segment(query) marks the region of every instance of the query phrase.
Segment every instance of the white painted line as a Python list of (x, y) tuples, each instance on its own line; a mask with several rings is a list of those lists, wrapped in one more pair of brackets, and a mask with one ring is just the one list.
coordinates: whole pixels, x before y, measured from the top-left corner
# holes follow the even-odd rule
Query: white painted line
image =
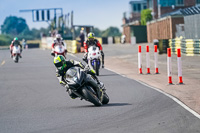
[(129, 79), (134, 80), (140, 83), (141, 84), (153, 89), (161, 93), (170, 98), (180, 105), (185, 109), (191, 113), (199, 119), (200, 119), (200, 114), (199, 114), (190, 108), (181, 101), (175, 97), (157, 88), (151, 86), (139, 80), (132, 79), (127, 77), (126, 76), (116, 72), (107, 68), (104, 68), (115, 73), (118, 73), (116, 74), (123, 76), (121, 77), (125, 77)]
[(1, 66), (5, 64), (5, 60), (3, 60), (1, 64)]
[[(200, 115), (196, 112), (190, 108), (178, 99), (175, 97), (157, 88), (151, 86), (139, 80), (137, 80), (129, 78), (126, 76), (112, 70), (108, 68), (103, 68), (106, 69), (119, 75), (126, 78), (137, 81), (139, 83), (155, 90), (161, 93), (175, 101), (177, 103), (185, 109), (191, 113), (199, 119), (200, 119)], [(70, 54), (68, 55), (70, 55), (78, 59), (78, 57), (74, 56), (76, 55)]]

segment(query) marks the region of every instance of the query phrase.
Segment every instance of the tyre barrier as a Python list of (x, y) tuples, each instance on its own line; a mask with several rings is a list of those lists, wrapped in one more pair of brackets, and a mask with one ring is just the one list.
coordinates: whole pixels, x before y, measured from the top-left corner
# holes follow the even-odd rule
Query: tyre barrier
[(77, 47), (78, 43), (76, 40), (67, 40), (63, 42), (67, 43), (66, 44), (66, 48), (69, 53), (73, 53), (73, 54), (78, 52), (78, 45)]
[(185, 55), (190, 56), (200, 55), (200, 40), (198, 39), (169, 39), (169, 45), (172, 50), (173, 55), (174, 54), (177, 54), (177, 49), (180, 48), (181, 48), (181, 53)]

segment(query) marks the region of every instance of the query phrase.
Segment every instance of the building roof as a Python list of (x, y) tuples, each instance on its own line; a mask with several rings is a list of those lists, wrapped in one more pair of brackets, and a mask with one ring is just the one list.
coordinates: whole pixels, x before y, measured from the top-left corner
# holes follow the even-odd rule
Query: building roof
[(190, 8), (181, 9), (180, 12), (185, 16), (197, 14), (200, 14), (200, 5), (196, 5), (198, 6), (188, 7)]
[(147, 0), (133, 0), (129, 2), (129, 4), (134, 3), (147, 3)]
[(168, 16), (183, 16), (183, 13), (180, 11), (183, 9), (178, 9), (178, 10), (168, 13), (161, 15), (161, 18)]
[(73, 27), (93, 27), (95, 26), (89, 25), (73, 25)]
[(196, 5), (198, 6), (188, 7), (190, 8), (179, 9), (175, 11), (168, 13), (162, 15), (161, 18), (168, 16), (185, 16), (189, 15), (200, 14), (200, 5)]
[(137, 25), (141, 22), (138, 20), (125, 24), (123, 24), (122, 27), (127, 26)]

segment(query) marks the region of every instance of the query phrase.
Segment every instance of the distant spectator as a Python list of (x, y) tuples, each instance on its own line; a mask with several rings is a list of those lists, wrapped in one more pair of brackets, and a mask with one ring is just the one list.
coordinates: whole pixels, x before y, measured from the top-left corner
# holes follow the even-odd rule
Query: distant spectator
[(159, 48), (159, 40), (158, 39), (154, 39), (153, 42), (154, 45), (157, 45), (157, 48)]
[(84, 31), (82, 29), (80, 32), (79, 38), (80, 36), (81, 43), (81, 47), (84, 47), (84, 43), (85, 39)]
[(26, 45), (26, 42), (24, 38), (22, 41), (23, 48), (25, 49)]
[(124, 33), (121, 37), (121, 42), (123, 45), (126, 41), (126, 35)]

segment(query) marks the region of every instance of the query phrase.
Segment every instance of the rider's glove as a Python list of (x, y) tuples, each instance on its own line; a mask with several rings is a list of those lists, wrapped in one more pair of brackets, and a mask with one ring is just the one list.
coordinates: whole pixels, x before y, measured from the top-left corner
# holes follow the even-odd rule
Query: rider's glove
[(104, 55), (103, 51), (101, 49), (101, 55)]
[(84, 70), (87, 74), (88, 71), (90, 71), (90, 69), (89, 65), (86, 65), (84, 69)]
[(63, 81), (60, 81), (60, 84), (65, 87), (66, 85), (67, 84)]

